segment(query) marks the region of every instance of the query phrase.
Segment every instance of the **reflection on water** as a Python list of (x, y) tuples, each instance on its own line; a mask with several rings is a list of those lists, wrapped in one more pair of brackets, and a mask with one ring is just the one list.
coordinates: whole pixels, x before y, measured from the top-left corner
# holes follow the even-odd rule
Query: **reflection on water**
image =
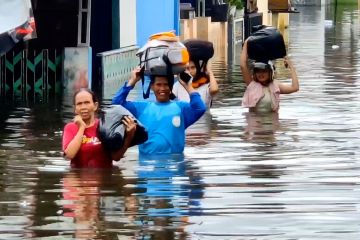
[[(84, 170), (74, 170), (65, 174), (62, 179), (62, 197), (58, 204), (61, 208), (59, 214), (61, 214), (63, 223), (68, 226), (68, 233), (77, 239), (100, 239), (115, 238), (117, 233), (106, 233), (106, 228), (111, 226), (111, 224), (118, 223), (119, 229), (124, 229), (124, 226), (132, 222), (132, 214), (126, 215), (126, 213), (132, 212), (134, 208), (132, 202), (134, 197), (125, 192), (121, 192), (123, 188), (124, 182), (121, 172), (104, 170), (92, 170), (86, 169)], [(118, 220), (116, 217), (116, 211), (118, 214)]]
[[(301, 13), (292, 15), (289, 32), (289, 52), (297, 68), (301, 86), (300, 92), (282, 96), (279, 114), (263, 115), (249, 112), (239, 106), (245, 87), (236, 61), (227, 65), (220, 61), (213, 63), (213, 69), (220, 83), (221, 93), (214, 99), (212, 111), (196, 125), (187, 130), (187, 147), (184, 156), (148, 157), (138, 156), (136, 148), (130, 149), (123, 160), (112, 171), (90, 170), (69, 170), (68, 163), (60, 153), (62, 128), (73, 116), (70, 97), (61, 104), (34, 106), (2, 106), (0, 117), (0, 239), (46, 239), (56, 236), (60, 239), (358, 239), (360, 234), (359, 219), (360, 204), (359, 171), (360, 94), (359, 11), (353, 6), (339, 5), (339, 9), (314, 7), (298, 8)], [(282, 81), (288, 81), (288, 72), (279, 61), (277, 77)], [(334, 24), (325, 26), (323, 20), (332, 20)]]
[(135, 222), (143, 230), (138, 236), (141, 240), (148, 235), (152, 235), (156, 239), (186, 239), (187, 235), (184, 230), (189, 221), (189, 217), (201, 214), (200, 200), (203, 194), (201, 183), (201, 179), (195, 171), (188, 169), (188, 165), (183, 156), (173, 156), (149, 157), (139, 156), (139, 165), (137, 171), (137, 177), (138, 181), (134, 188), (142, 191), (136, 195), (138, 215)]

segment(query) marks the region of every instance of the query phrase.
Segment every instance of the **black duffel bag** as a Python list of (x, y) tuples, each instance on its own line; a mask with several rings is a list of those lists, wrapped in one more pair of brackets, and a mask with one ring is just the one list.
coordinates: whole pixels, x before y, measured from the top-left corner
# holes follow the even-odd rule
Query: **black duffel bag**
[[(126, 126), (122, 122), (123, 117), (130, 116), (134, 118), (132, 114), (126, 109), (120, 105), (114, 105), (104, 110), (99, 122), (98, 132), (98, 136), (103, 145), (106, 150), (113, 152), (119, 150), (123, 145), (126, 132)], [(137, 123), (136, 130), (135, 134), (130, 146), (138, 145), (143, 143), (148, 140), (148, 134), (144, 127), (139, 121), (135, 119), (136, 123)]]
[(285, 43), (283, 37), (279, 31), (275, 27), (271, 27), (262, 25), (253, 27), (254, 32), (249, 36), (247, 44), (247, 49), (249, 58), (256, 61), (267, 62), (268, 60), (272, 60), (285, 57), (286, 55), (286, 50)]
[(213, 43), (208, 41), (195, 39), (188, 39), (184, 41), (183, 42), (183, 43), (186, 47), (189, 53), (191, 61), (192, 60), (198, 60), (207, 61), (211, 58), (212, 58), (214, 54), (214, 50)]

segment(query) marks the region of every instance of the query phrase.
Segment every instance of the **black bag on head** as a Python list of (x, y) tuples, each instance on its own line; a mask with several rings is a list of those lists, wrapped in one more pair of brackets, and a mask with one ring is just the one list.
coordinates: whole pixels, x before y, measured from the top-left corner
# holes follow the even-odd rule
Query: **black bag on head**
[(195, 39), (188, 39), (184, 41), (183, 42), (183, 43), (186, 47), (189, 53), (190, 59), (192, 61), (193, 61), (196, 67), (197, 71), (197, 73), (193, 80), (195, 82), (198, 80), (203, 77), (208, 78), (208, 77), (205, 71), (204, 66), (206, 66), (208, 62), (208, 60), (212, 58), (214, 54), (214, 50), (213, 43), (208, 41)]
[(184, 41), (183, 42), (183, 43), (186, 47), (189, 53), (191, 61), (192, 60), (198, 60), (207, 61), (211, 58), (212, 58), (214, 54), (214, 50), (213, 43), (208, 41), (195, 39), (188, 39)]
[[(134, 118), (132, 114), (126, 109), (120, 105), (114, 105), (109, 108), (104, 110), (99, 122), (98, 132), (98, 136), (103, 145), (106, 150), (111, 151), (116, 151), (120, 149), (123, 145), (125, 136), (126, 127), (121, 121), (124, 116), (131, 116)], [(130, 146), (138, 145), (144, 143), (148, 138), (147, 132), (141, 123), (136, 119), (137, 125), (135, 134)]]
[(253, 30), (255, 30), (248, 39), (248, 44), (247, 49), (249, 58), (255, 60), (255, 61), (266, 62), (269, 60), (272, 60), (285, 57), (286, 55), (286, 50), (285, 43), (283, 37), (279, 31), (275, 27), (271, 27), (263, 25), (255, 26), (254, 25)]

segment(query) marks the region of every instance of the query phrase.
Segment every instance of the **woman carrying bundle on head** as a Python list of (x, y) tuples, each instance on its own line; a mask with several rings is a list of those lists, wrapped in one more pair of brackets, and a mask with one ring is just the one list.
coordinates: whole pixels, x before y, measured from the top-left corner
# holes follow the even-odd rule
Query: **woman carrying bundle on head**
[[(269, 27), (264, 27), (257, 31), (245, 41), (240, 58), (240, 65), (244, 80), (247, 87), (242, 100), (242, 106), (249, 108), (250, 111), (257, 112), (279, 112), (280, 94), (288, 94), (296, 92), (299, 90), (299, 84), (295, 68), (291, 60), (286, 55), (285, 47), (282, 36), (280, 34), (275, 28)], [(284, 63), (285, 67), (289, 68), (291, 72), (291, 84), (284, 84), (274, 79), (275, 68), (272, 60), (284, 57)], [(253, 66), (253, 72), (251, 73), (248, 63), (248, 58), (254, 60)]]
[[(218, 84), (214, 75), (207, 63), (209, 59), (213, 56), (214, 52), (213, 44), (211, 42), (200, 40), (194, 40), (190, 39), (185, 41), (184, 44), (186, 46), (189, 53), (190, 59), (189, 63), (187, 67), (186, 72), (181, 73), (179, 77), (181, 80), (186, 82), (190, 81), (195, 91), (199, 93), (208, 110), (210, 108), (213, 97), (219, 92)], [(189, 96), (183, 86), (179, 82), (175, 82), (173, 89), (173, 94), (176, 96), (178, 100), (190, 102)]]

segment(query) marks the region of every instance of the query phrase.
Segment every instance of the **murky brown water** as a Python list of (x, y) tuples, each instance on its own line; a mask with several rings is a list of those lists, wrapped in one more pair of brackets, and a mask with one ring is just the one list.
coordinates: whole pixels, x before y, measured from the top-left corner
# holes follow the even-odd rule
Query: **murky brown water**
[[(289, 30), (289, 52), (296, 65), (301, 83), (301, 92), (282, 97), (280, 113), (276, 115), (252, 115), (239, 106), (244, 89), (237, 63), (215, 62), (213, 67), (220, 82), (222, 91), (214, 102), (212, 114), (190, 130), (184, 159), (147, 159), (138, 156), (136, 148), (130, 150), (124, 160), (112, 171), (71, 171), (60, 153), (61, 131), (65, 123), (72, 118), (72, 110), (68, 105), (27, 107), (2, 106), (0, 126), (0, 239), (231, 239), (360, 239), (360, 233), (360, 137), (360, 36), (359, 11), (352, 7), (338, 6), (335, 26), (324, 26), (323, 19), (334, 20), (333, 9), (328, 9), (326, 14), (319, 8), (300, 8), (300, 13), (291, 16), (291, 26)], [(288, 75), (280, 64), (278, 78), (286, 79)]]

